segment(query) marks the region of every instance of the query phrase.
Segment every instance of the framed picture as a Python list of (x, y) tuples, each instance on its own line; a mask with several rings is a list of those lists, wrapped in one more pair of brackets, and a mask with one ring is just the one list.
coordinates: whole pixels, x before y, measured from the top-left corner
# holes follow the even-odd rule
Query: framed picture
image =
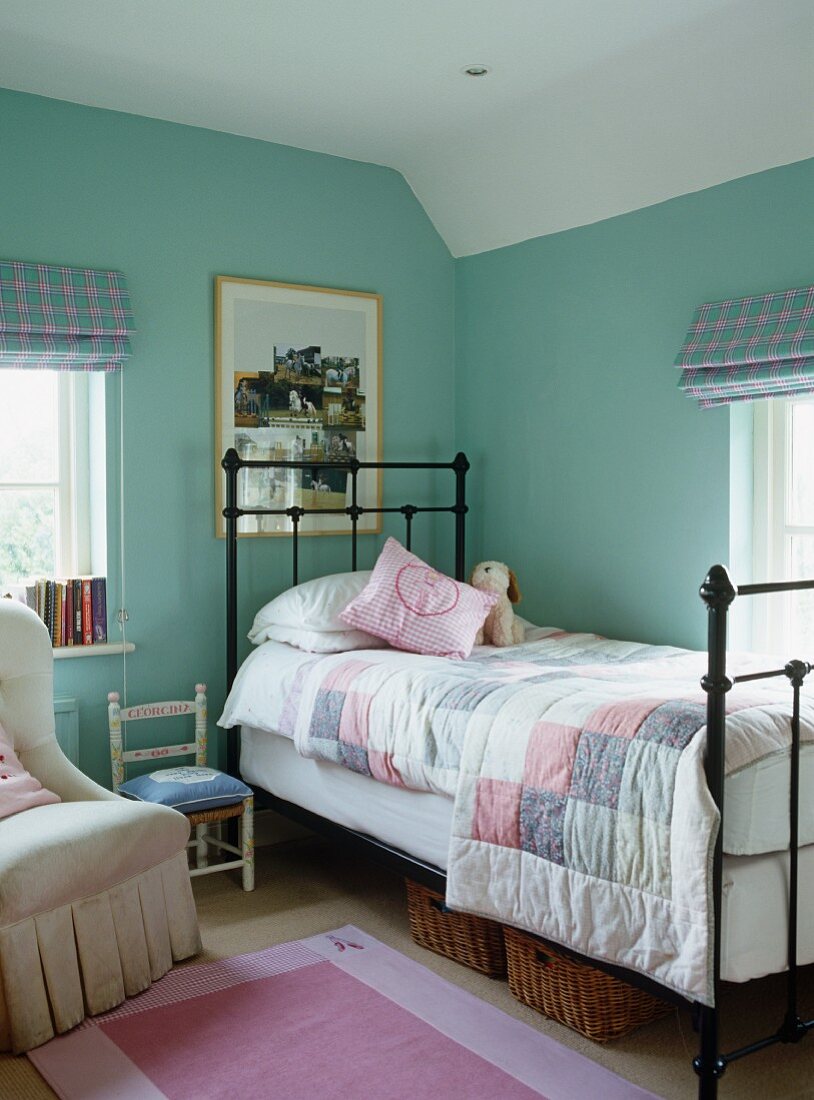
[[(343, 509), (351, 503), (351, 474), (333, 464), (354, 457), (364, 462), (381, 460), (381, 295), (218, 276), (215, 301), (216, 534), (225, 537), (224, 505), (225, 476), (219, 462), (231, 446), (245, 459), (309, 462), (303, 469), (274, 468), (239, 471), (238, 506), (249, 508), (287, 508), (295, 505), (310, 510), (298, 525), (301, 534), (347, 534), (352, 529), (349, 520), (325, 510)], [(241, 517), (237, 529), (242, 536), (289, 535), (293, 525), (287, 515)], [(381, 506), (381, 471), (363, 470), (358, 474), (357, 503), (369, 507)], [(378, 533), (381, 529), (380, 514), (360, 516), (358, 532)]]

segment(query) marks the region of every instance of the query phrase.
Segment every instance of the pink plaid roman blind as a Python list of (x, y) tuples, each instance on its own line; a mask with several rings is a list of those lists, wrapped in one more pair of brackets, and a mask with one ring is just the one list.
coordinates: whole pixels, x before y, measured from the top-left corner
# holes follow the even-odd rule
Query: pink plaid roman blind
[(125, 279), (121, 273), (0, 260), (0, 368), (30, 368), (93, 371), (119, 371), (131, 352), (129, 337), (133, 330), (131, 305)]
[(781, 292), (705, 304), (698, 307), (675, 364), (682, 369), (679, 385), (687, 395), (697, 399), (702, 408), (763, 398), (814, 393), (814, 285)]

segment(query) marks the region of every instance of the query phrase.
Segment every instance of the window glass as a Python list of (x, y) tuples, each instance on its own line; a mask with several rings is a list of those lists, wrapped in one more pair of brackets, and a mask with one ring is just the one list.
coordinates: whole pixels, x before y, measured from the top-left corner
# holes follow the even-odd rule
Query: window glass
[[(802, 659), (814, 659), (814, 590), (792, 593), (790, 601), (789, 641), (793, 656)], [(791, 535), (790, 539), (791, 579), (814, 579), (814, 535)]]
[(58, 478), (58, 454), (59, 438), (57, 373), (49, 371), (34, 371), (0, 370), (0, 486), (10, 483), (55, 482)]
[(53, 575), (57, 565), (57, 494), (59, 483), (59, 449), (60, 431), (57, 375), (53, 372), (1, 370), (0, 375), (0, 582), (4, 586), (18, 583), (36, 574)]
[[(814, 402), (808, 397), (755, 403), (754, 411), (754, 497), (753, 580), (758, 581), (814, 580)], [(806, 660), (814, 659), (814, 590), (760, 596), (752, 603), (752, 648)]]
[(56, 490), (52, 488), (38, 489), (0, 489), (0, 585), (5, 586), (17, 584), (35, 576), (54, 576), (56, 569), (56, 511), (55, 504)]
[(3, 592), (39, 577), (58, 579), (105, 572), (105, 475), (104, 444), (96, 446), (92, 493), (90, 474), (90, 394), (95, 393), (95, 425), (105, 424), (103, 377), (54, 371), (4, 369), (0, 371), (0, 584)]
[(789, 485), (788, 489), (789, 515), (788, 520), (791, 525), (814, 525), (814, 402), (793, 402), (790, 412), (791, 428)]

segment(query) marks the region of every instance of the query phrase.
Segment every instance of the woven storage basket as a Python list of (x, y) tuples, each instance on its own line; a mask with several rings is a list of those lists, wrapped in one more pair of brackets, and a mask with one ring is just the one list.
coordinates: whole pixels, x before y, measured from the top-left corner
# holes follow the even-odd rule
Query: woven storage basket
[(477, 916), (451, 911), (446, 907), (443, 897), (420, 884), (406, 880), (409, 922), (412, 938), (418, 944), (491, 977), (504, 977), (506, 973), (506, 958), (502, 928), (499, 924)]
[(605, 973), (560, 954), (531, 937), (510, 927), (504, 927), (509, 989), (516, 998), (528, 1006), (598, 1042), (605, 1042), (622, 1036), (642, 1025), (664, 1016), (672, 1010), (670, 1005)]

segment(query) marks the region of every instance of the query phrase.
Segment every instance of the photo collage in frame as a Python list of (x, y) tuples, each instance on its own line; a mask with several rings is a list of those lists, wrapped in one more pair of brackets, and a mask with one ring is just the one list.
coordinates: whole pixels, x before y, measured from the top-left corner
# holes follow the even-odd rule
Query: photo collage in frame
[[(224, 355), (221, 347), (219, 368), (222, 403), (221, 445), (232, 445), (244, 460), (308, 462), (297, 470), (278, 466), (240, 471), (238, 482), (239, 507), (284, 509), (295, 505), (314, 512), (340, 513), (351, 503), (350, 472), (339, 464), (355, 457), (363, 461), (378, 457), (378, 437), (371, 435), (367, 360), (371, 347), (368, 318), (351, 327), (348, 316), (330, 317), (335, 301), (328, 299), (322, 312), (312, 310), (316, 338), (309, 344), (302, 316), (286, 330), (284, 311), (274, 310), (260, 321), (238, 303), (234, 313), (234, 355)], [(241, 517), (238, 528), (241, 534), (287, 533), (291, 528), (289, 518), (273, 516)], [(320, 522), (302, 522), (303, 534), (349, 529), (342, 516), (330, 514)], [(366, 470), (359, 474), (359, 503), (375, 503), (379, 479)], [(374, 331), (376, 355), (378, 359), (378, 333)]]

